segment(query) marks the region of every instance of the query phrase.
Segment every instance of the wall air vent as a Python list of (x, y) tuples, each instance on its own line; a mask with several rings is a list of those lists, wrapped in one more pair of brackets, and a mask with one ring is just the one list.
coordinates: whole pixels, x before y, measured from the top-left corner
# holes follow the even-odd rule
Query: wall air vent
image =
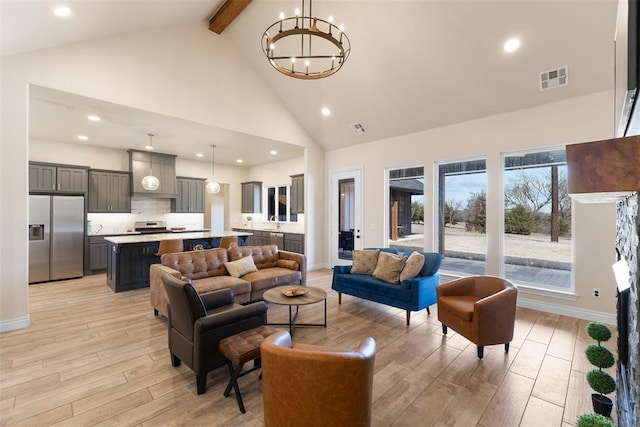
[(568, 85), (568, 66), (563, 66), (555, 69), (540, 73), (540, 90), (546, 90)]
[(365, 133), (366, 132), (365, 129), (361, 123), (355, 123), (351, 125), (352, 130), (355, 135), (361, 135)]

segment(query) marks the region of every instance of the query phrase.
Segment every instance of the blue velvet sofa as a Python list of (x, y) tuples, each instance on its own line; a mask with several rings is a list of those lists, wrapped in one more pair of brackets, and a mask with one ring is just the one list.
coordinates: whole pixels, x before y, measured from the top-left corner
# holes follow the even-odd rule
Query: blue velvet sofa
[[(424, 309), (430, 314), (429, 307), (437, 302), (436, 289), (440, 282), (440, 278), (437, 273), (442, 262), (442, 256), (437, 253), (421, 252), (425, 257), (425, 263), (418, 276), (402, 281), (398, 284), (392, 284), (379, 280), (368, 274), (350, 274), (351, 266), (334, 266), (333, 271), (332, 289), (339, 293), (338, 300), (341, 305), (343, 293), (406, 310), (406, 324), (410, 324), (411, 311), (418, 311)], [(380, 250), (398, 254), (395, 249), (384, 248)]]

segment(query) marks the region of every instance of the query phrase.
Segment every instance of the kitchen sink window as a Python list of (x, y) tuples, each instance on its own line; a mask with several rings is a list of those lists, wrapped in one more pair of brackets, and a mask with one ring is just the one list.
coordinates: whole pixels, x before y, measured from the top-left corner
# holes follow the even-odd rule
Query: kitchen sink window
[(297, 214), (292, 212), (290, 200), (291, 186), (277, 186), (275, 187), (267, 187), (267, 220), (272, 221), (276, 220), (280, 222), (297, 222)]

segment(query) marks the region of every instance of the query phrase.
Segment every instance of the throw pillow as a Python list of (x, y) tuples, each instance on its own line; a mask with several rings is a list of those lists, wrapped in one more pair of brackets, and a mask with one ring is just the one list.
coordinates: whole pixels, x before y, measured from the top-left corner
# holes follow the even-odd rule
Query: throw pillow
[(413, 251), (410, 255), (406, 261), (405, 266), (402, 271), (400, 275), (400, 281), (410, 278), (416, 277), (421, 271), (425, 261), (425, 256), (415, 251)]
[(393, 284), (398, 284), (400, 275), (405, 265), (406, 258), (385, 252), (381, 252), (379, 255), (377, 264), (373, 274), (374, 278)]
[(224, 263), (227, 270), (232, 277), (238, 278), (250, 272), (254, 272), (258, 270), (253, 260), (252, 256), (248, 256), (238, 260)]
[(353, 261), (351, 270), (351, 274), (367, 274), (372, 275), (376, 267), (378, 260), (378, 255), (380, 251), (376, 249), (374, 250), (353, 250)]

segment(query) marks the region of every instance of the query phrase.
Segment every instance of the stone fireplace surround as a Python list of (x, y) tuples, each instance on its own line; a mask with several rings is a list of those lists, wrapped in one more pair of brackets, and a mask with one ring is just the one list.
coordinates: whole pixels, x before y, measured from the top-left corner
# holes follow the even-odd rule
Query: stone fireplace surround
[(629, 271), (629, 278), (620, 278), (619, 288), (629, 288), (618, 294), (617, 314), (618, 346), (616, 408), (619, 427), (640, 427), (640, 324), (639, 313), (640, 251), (639, 244), (640, 222), (639, 213), (640, 167), (640, 134), (606, 140), (567, 145), (568, 192), (574, 200), (584, 203), (616, 203), (617, 213), (617, 234), (615, 250), (618, 259), (626, 263)]
[[(627, 340), (628, 348), (628, 360), (618, 360), (617, 373), (618, 389), (616, 395), (616, 401), (618, 425), (627, 427), (640, 426), (640, 363), (640, 320), (639, 316), (640, 304), (639, 296), (640, 292), (640, 249), (639, 244), (640, 220), (638, 209), (640, 200), (639, 193), (636, 192), (617, 202), (617, 232), (616, 247), (621, 259), (627, 262), (630, 273), (630, 287), (627, 308), (621, 303), (627, 299), (619, 299), (618, 311), (628, 308), (627, 337), (620, 333), (618, 345), (618, 355), (623, 344), (621, 340)], [(617, 325), (619, 333), (624, 330), (624, 325)]]

